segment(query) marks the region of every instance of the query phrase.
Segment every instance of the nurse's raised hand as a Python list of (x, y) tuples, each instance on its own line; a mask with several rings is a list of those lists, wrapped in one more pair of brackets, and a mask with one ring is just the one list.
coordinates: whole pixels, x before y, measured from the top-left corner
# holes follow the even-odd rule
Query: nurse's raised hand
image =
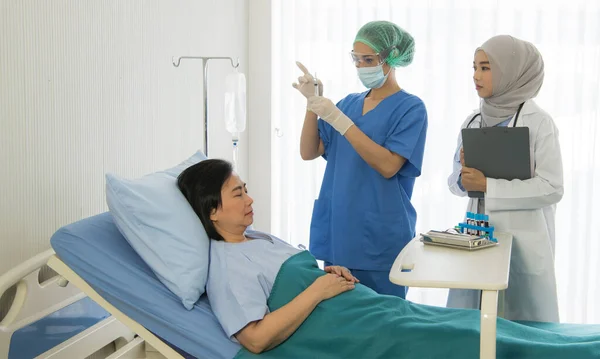
[[(298, 78), (298, 82), (291, 85), (300, 92), (304, 97), (308, 99), (310, 97), (315, 96), (315, 90), (314, 77), (309, 72), (303, 64), (299, 62), (295, 62), (300, 70), (304, 73)], [(319, 94), (321, 97), (323, 94), (323, 86), (320, 80), (317, 79), (317, 82)]]
[(354, 125), (353, 121), (344, 114), (330, 99), (320, 96), (313, 96), (308, 99), (308, 109), (318, 115), (320, 118), (328, 123), (343, 136), (349, 128)]

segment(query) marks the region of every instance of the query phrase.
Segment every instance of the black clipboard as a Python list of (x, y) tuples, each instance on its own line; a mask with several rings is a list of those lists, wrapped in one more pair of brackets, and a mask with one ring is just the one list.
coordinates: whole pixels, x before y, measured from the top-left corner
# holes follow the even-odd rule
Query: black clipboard
[[(462, 136), (465, 166), (480, 170), (486, 177), (491, 178), (511, 180), (517, 179), (524, 180), (531, 178), (529, 127), (488, 127), (486, 128), (468, 128), (462, 129)], [(467, 192), (470, 198), (484, 198), (484, 192)]]

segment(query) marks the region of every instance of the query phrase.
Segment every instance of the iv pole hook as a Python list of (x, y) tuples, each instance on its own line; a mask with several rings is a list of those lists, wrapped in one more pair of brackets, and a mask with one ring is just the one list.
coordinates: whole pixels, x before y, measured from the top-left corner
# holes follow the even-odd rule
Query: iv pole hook
[(232, 57), (215, 57), (193, 56), (181, 56), (179, 57), (172, 57), (172, 63), (174, 67), (179, 67), (180, 63), (182, 59), (201, 60), (203, 65), (203, 71), (204, 75), (203, 80), (203, 95), (204, 119), (203, 123), (204, 127), (204, 153), (208, 158), (208, 128), (209, 130), (208, 121), (208, 87), (207, 89), (208, 81), (208, 60), (230, 60), (231, 66), (236, 69), (239, 67), (239, 58), (237, 58), (235, 64)]

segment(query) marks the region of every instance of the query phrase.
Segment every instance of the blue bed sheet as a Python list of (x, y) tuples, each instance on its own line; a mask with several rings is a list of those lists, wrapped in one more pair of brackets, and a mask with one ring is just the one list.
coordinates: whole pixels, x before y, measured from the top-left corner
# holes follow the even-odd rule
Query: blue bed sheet
[(133, 250), (118, 230), (109, 212), (102, 214), (87, 218), (61, 228), (51, 237), (51, 244), (60, 259), (96, 290), (101, 296), (118, 309), (164, 340), (186, 357), (232, 359), (241, 347), (228, 339), (210, 308), (206, 295), (202, 296), (191, 311), (186, 310), (179, 299), (158, 280), (151, 270)]

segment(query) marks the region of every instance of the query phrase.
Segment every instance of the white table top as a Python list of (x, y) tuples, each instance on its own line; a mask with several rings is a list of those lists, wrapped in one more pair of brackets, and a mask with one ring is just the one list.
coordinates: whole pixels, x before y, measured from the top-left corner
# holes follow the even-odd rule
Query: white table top
[[(507, 288), (508, 282), (512, 241), (512, 235), (505, 233), (494, 233), (498, 241), (498, 246), (472, 251), (423, 244), (418, 237), (413, 239), (400, 253), (397, 257), (390, 272), (390, 281), (398, 285), (417, 287), (492, 290), (502, 290)], [(401, 269), (412, 269), (408, 272), (401, 272)]]

